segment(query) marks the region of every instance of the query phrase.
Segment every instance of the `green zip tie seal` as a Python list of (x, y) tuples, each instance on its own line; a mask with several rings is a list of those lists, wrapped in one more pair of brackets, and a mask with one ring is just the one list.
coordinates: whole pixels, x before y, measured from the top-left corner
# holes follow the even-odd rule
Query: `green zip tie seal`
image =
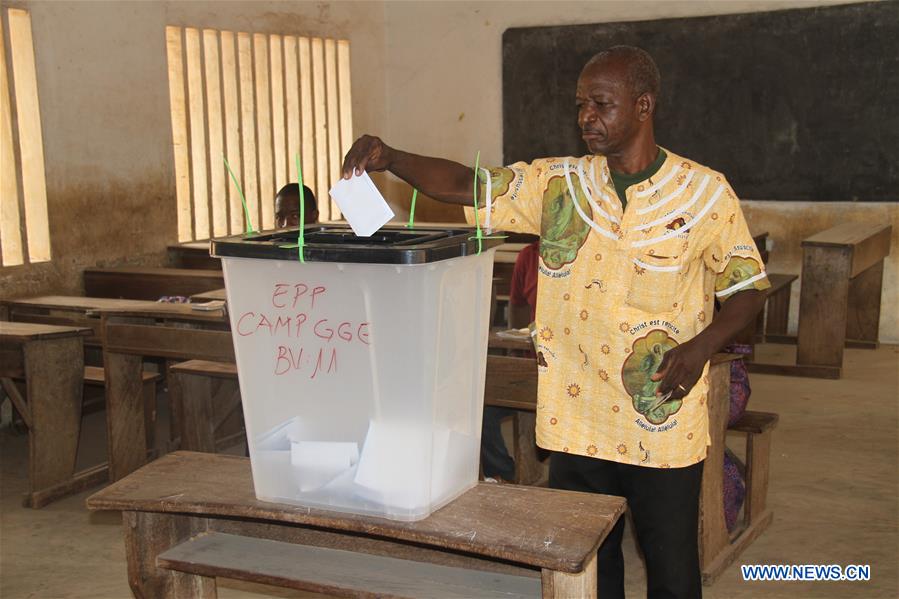
[(416, 188), (413, 188), (413, 193), (412, 197), (408, 224), (406, 225), (408, 229), (414, 228), (414, 215), (416, 203), (417, 194), (418, 192)]
[(305, 263), (304, 252), (304, 240), (305, 218), (304, 186), (299, 153), (296, 153), (295, 158), (298, 176), (299, 194), (299, 210), (300, 214), (297, 246), (298, 250), (298, 255), (300, 263)]
[(246, 236), (256, 232), (252, 225), (249, 212), (245, 198), (240, 185), (228, 162), (227, 158), (222, 153), (222, 158), (230, 176), (236, 187), (241, 200), (246, 222)]
[(478, 204), (478, 182), (479, 160), (480, 153), (479, 150), (476, 154), (476, 158), (474, 170), (473, 193), (473, 199), (476, 230), (476, 239), (478, 243), (478, 249), (477, 253), (479, 256), (482, 252), (482, 242), (483, 236), (479, 221)]

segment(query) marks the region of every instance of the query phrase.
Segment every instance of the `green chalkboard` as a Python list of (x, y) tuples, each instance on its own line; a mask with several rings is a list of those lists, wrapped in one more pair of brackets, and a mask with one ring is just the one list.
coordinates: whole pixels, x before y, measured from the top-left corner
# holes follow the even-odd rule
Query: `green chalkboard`
[(503, 155), (506, 163), (546, 156), (582, 155), (587, 151), (577, 130), (574, 91), (579, 70), (593, 54), (614, 44), (640, 45), (654, 56), (662, 75), (662, 94), (655, 124), (658, 143), (724, 173), (742, 198), (768, 200), (852, 201), (899, 201), (899, 2), (886, 1), (803, 9), (695, 18), (508, 29), (503, 36)]

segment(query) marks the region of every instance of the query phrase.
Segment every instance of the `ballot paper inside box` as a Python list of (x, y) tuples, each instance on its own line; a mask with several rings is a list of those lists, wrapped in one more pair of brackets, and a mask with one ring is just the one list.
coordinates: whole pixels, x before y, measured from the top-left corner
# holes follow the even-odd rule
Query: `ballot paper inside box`
[[(364, 246), (337, 242), (353, 236), (349, 229), (328, 225), (315, 230), (305, 264), (296, 261), (296, 246), (286, 251), (278, 246), (281, 233), (242, 237), (232, 245), (214, 240), (214, 254), (222, 257), (256, 496), (261, 500), (409, 520), (421, 519), (477, 483), (493, 253), (488, 241), (479, 255), (470, 231), (391, 229), (366, 239)], [(327, 255), (339, 256), (339, 261), (327, 262)], [(323, 235), (334, 237), (317, 245)]]

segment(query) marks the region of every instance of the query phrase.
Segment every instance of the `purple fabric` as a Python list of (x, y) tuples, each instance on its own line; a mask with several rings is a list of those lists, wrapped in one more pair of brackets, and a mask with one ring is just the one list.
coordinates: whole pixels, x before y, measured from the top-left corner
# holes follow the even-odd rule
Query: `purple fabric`
[(745, 497), (745, 485), (743, 477), (737, 464), (735, 459), (729, 451), (725, 451), (724, 460), (724, 471), (723, 486), (724, 508), (726, 524), (728, 531), (732, 532), (737, 522), (739, 512)]
[[(738, 421), (746, 410), (751, 390), (749, 382), (748, 373), (743, 359), (730, 362), (731, 367), (730, 400), (728, 426), (731, 426)], [(751, 354), (752, 349), (750, 345), (732, 344), (724, 349), (723, 352), (745, 355)]]

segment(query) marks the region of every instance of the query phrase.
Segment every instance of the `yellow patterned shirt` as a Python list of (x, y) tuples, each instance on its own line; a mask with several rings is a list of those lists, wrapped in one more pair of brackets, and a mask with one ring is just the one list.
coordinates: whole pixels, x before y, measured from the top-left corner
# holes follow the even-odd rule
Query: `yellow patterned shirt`
[(651, 381), (666, 351), (692, 338), (707, 325), (713, 314), (714, 297), (722, 301), (737, 291), (770, 287), (736, 196), (722, 174), (668, 151), (668, 157), (655, 175), (627, 189), (627, 211), (621, 209), (604, 156), (550, 158), (479, 171), (482, 188), (480, 219), (483, 227), (541, 235), (536, 318), (539, 372), (536, 441), (543, 448), (649, 467), (684, 467), (704, 459), (709, 441), (707, 408), (708, 368), (685, 399), (658, 404), (655, 392), (658, 384)]

